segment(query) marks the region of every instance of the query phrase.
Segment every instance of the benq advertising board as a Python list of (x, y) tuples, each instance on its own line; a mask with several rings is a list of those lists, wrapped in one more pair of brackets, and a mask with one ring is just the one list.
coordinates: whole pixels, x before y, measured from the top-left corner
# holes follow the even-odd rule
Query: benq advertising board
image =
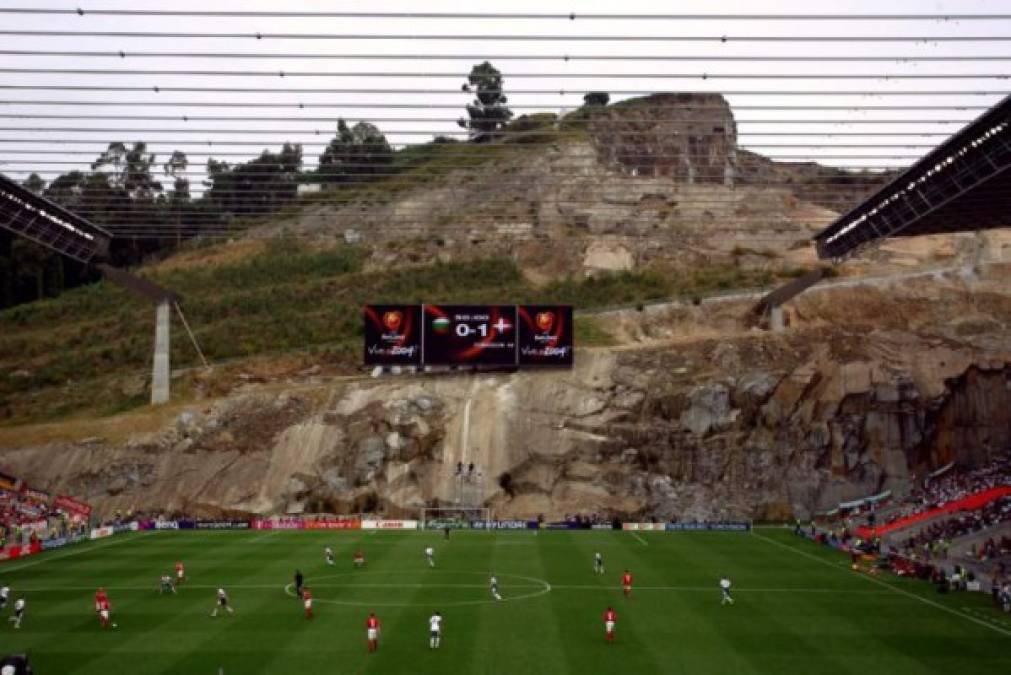
[(365, 365), (398, 366), (419, 366), (550, 367), (570, 367), (573, 363), (573, 307), (566, 305), (387, 305), (364, 306), (364, 361)]
[(421, 365), (421, 307), (417, 305), (369, 305), (364, 308), (364, 360), (367, 365)]

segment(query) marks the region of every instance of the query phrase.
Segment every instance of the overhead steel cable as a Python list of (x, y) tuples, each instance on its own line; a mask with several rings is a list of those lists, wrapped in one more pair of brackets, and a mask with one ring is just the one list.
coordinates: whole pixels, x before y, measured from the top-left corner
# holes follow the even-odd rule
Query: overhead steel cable
[[(514, 72), (509, 74), (509, 79), (646, 79), (679, 80), (767, 79), (776, 80), (873, 80), (972, 79), (1011, 79), (1007, 73), (872, 73), (868, 74), (848, 73), (670, 73), (598, 73)], [(151, 69), (68, 68), (0, 67), (0, 73), (19, 74), (43, 74), (141, 76), (259, 77), (325, 77), (329, 78), (352, 77), (375, 78), (442, 78), (463, 79), (467, 75), (458, 72), (394, 71), (353, 71), (241, 70)], [(506, 90), (484, 90), (490, 92), (527, 93), (522, 89), (510, 88)]]
[[(322, 134), (333, 135), (334, 129), (280, 127), (275, 129), (261, 128), (183, 128), (175, 129), (150, 127), (146, 128), (43, 126), (0, 126), (0, 132), (18, 131), (41, 132), (58, 132), (62, 131), (120, 133), (167, 133), (282, 134), (286, 133), (318, 135)], [(738, 119), (733, 121), (738, 125), (910, 125), (915, 124), (938, 125), (969, 124), (972, 119), (865, 119), (861, 118), (845, 119), (813, 119)], [(538, 128), (529, 130), (507, 130), (487, 132), (487, 136), (497, 139), (507, 139), (516, 137), (554, 139), (580, 138), (590, 136), (586, 130), (543, 129)], [(392, 135), (438, 136), (469, 138), (469, 130), (453, 129), (406, 129), (386, 132)], [(663, 132), (657, 131), (622, 131), (617, 133), (629, 137), (654, 137)], [(337, 122), (331, 118), (304, 119), (294, 118), (287, 121), (278, 117), (278, 121)], [(744, 136), (752, 133), (738, 130), (737, 135)], [(694, 136), (690, 131), (684, 131), (683, 136)], [(719, 133), (714, 135), (728, 137), (728, 133)], [(715, 119), (711, 122), (718, 125), (722, 120)], [(704, 123), (708, 120), (699, 120), (695, 123)], [(695, 120), (687, 119), (684, 123), (690, 123)], [(708, 136), (714, 134), (706, 133), (699, 136)]]
[[(180, 115), (68, 114), (0, 111), (0, 119), (93, 120), (199, 122), (209, 121), (238, 122), (326, 122), (337, 123), (335, 116), (317, 116), (193, 115), (188, 114)], [(735, 124), (823, 124), (841, 124), (845, 123), (872, 124), (882, 123), (889, 124), (939, 124), (970, 123), (972, 119), (892, 119), (882, 120), (874, 118), (785, 119), (732, 119)], [(613, 119), (603, 118), (584, 122), (560, 120), (549, 122), (545, 125), (573, 125), (594, 123), (610, 128), (641, 125), (643, 120), (633, 119)], [(690, 124), (697, 125), (706, 123), (719, 124), (724, 118), (714, 116), (708, 119), (700, 116), (686, 116), (681, 118), (650, 119), (650, 123)], [(455, 123), (455, 118), (420, 117), (416, 118), (362, 118), (362, 121), (386, 123), (413, 123), (446, 122)], [(564, 136), (568, 132), (564, 129), (544, 131), (540, 129), (523, 130), (506, 127), (492, 135), (506, 137), (520, 134), (527, 136), (538, 133)], [(388, 129), (387, 133), (395, 134), (401, 131)], [(466, 131), (453, 130), (457, 134), (466, 134)], [(683, 132), (687, 135), (698, 135), (690, 132)], [(432, 131), (432, 135), (442, 132)]]
[[(0, 90), (51, 91), (122, 91), (164, 93), (267, 93), (272, 95), (287, 94), (378, 94), (402, 95), (460, 94), (460, 89), (433, 89), (287, 88), (265, 87), (209, 87), (144, 85), (4, 84), (0, 84)], [(897, 96), (1005, 96), (1011, 93), (1011, 89), (921, 90), (904, 91), (900, 90), (862, 90), (726, 90), (707, 92), (691, 92), (700, 95), (743, 96), (862, 96), (886, 97)], [(511, 88), (503, 90), (510, 94), (541, 94), (563, 96), (574, 96), (590, 93), (594, 90), (541, 89), (533, 90), (517, 90)], [(377, 104), (380, 107), (438, 108), (445, 107), (461, 109), (464, 105), (434, 104), (400, 104), (393, 102)], [(662, 95), (666, 93), (651, 90), (611, 90), (610, 95), (641, 95), (645, 96)], [(543, 104), (535, 108), (543, 110), (548, 104)], [(511, 109), (523, 107), (510, 104)]]
[(470, 61), (490, 60), (494, 61), (629, 62), (714, 62), (779, 63), (808, 62), (821, 63), (834, 62), (845, 63), (866, 62), (870, 63), (963, 62), (999, 62), (1011, 60), (1011, 55), (1001, 54), (939, 55), (922, 55), (906, 54), (890, 56), (874, 55), (690, 55), (552, 54), (495, 54), (399, 53), (372, 54), (330, 53), (282, 53), (158, 51), (36, 50), (0, 49), (0, 55), (54, 57), (131, 59), (136, 58), (162, 58), (286, 60), (347, 60)]
[[(190, 101), (186, 102), (170, 101), (90, 101), (33, 99), (29, 100), (0, 100), (0, 105), (110, 107), (176, 107), (213, 108), (217, 107), (303, 109), (320, 109), (354, 107), (388, 107), (386, 103), (327, 103), (311, 102), (282, 103), (265, 101), (251, 102), (219, 101)], [(860, 112), (875, 111), (924, 111), (928, 110), (979, 111), (988, 110), (991, 106), (958, 104), (942, 105), (870, 105), (866, 106), (844, 105), (748, 105), (732, 105), (732, 110), (765, 111), (840, 111)], [(714, 111), (725, 111), (731, 106), (698, 104), (672, 104), (660, 106), (634, 105), (634, 110), (641, 111), (669, 110)], [(455, 121), (458, 117), (444, 118), (411, 118), (395, 117), (389, 118), (369, 116), (369, 121), (376, 122), (407, 121)], [(448, 104), (442, 107), (460, 110), (460, 105)], [(545, 106), (525, 106), (542, 111)], [(428, 108), (437, 106), (424, 105), (416, 107)], [(511, 109), (525, 107), (510, 105)], [(616, 123), (623, 120), (608, 120)], [(675, 121), (661, 119), (657, 121)]]
[(578, 13), (574, 11), (559, 13), (501, 12), (440, 12), (293, 10), (217, 10), (155, 9), (6, 7), (0, 9), (0, 14), (20, 14), (106, 16), (205, 17), (224, 18), (301, 18), (433, 19), (440, 20), (463, 19), (491, 20), (495, 19), (524, 20), (611, 21), (624, 20), (647, 21), (726, 21), (730, 20), (779, 22), (784, 21), (921, 21), (942, 22), (984, 20), (988, 21), (1011, 20), (1011, 14), (1001, 13), (873, 13), (851, 14), (825, 13), (760, 13), (756, 14), (686, 13)]
[[(829, 149), (871, 149), (876, 148), (899, 149), (928, 149), (937, 147), (937, 144), (924, 143), (868, 144), (831, 144), (827, 145), (809, 144), (781, 144), (759, 143), (757, 144), (747, 144), (743, 149), (755, 151), (756, 148), (782, 148), (799, 149), (806, 148)], [(79, 160), (14, 159), (12, 160), (0, 160), (5, 164), (79, 165), (83, 162)], [(11, 150), (0, 148), (0, 152), (5, 153), (10, 156), (21, 155), (59, 155), (63, 156), (75, 154), (94, 156), (91, 152), (78, 152)], [(256, 158), (259, 153), (218, 153), (206, 152), (202, 153), (186, 152), (187, 157), (201, 156), (214, 157), (226, 157), (233, 156), (237, 157)], [(362, 164), (363, 167), (370, 167), (375, 165)]]
[(901, 33), (886, 35), (812, 35), (802, 34), (780, 35), (641, 35), (580, 35), (440, 33), (404, 33), (400, 34), (380, 33), (308, 33), (228, 32), (134, 31), (27, 29), (0, 28), (0, 35), (31, 37), (76, 37), (207, 39), (305, 40), (363, 41), (442, 41), (493, 42), (640, 42), (690, 43), (699, 42), (730, 43), (938, 43), (999, 43), (1011, 41), (1011, 35), (917, 35)]
[[(237, 206), (229, 204), (222, 206), (209, 201), (202, 210), (196, 205), (191, 209), (170, 210), (146, 209), (131, 210), (127, 209), (109, 210), (109, 214), (117, 219), (147, 217), (165, 224), (165, 219), (177, 216), (194, 218), (193, 226), (199, 226), (199, 218), (209, 219), (209, 224), (220, 223), (215, 217), (221, 215), (211, 209), (243, 209), (233, 217), (255, 215), (276, 216), (282, 220), (292, 218), (278, 212), (289, 203), (277, 203), (272, 209), (270, 203), (265, 200), (259, 204), (249, 203)], [(408, 216), (423, 219), (429, 216), (436, 217), (444, 216), (445, 212), (435, 208), (423, 209), (419, 208), (390, 215), (373, 214), (372, 218), (380, 220), (384, 223), (395, 222)], [(741, 200), (727, 201), (701, 202), (690, 206), (699, 209), (736, 208), (745, 203), (743, 196)], [(560, 199), (548, 201), (549, 203), (572, 208), (589, 207), (600, 202)], [(703, 223), (718, 217), (720, 224), (728, 221), (719, 215), (709, 218), (691, 213), (672, 216), (673, 220), (694, 220)], [(489, 214), (488, 218), (499, 217), (502, 225), (524, 221), (515, 214), (504, 212), (500, 214)], [(363, 219), (357, 213), (343, 213), (338, 210), (332, 214), (334, 224), (341, 220)], [(804, 216), (803, 221), (807, 222), (813, 219), (834, 219), (839, 216), (833, 212), (823, 216)], [(817, 202), (798, 198), (798, 206), (817, 206)], [(88, 208), (103, 209), (102, 205), (92, 207), (74, 204), (74, 209), (83, 210), (86, 216)], [(777, 218), (792, 219), (789, 212), (775, 211)], [(341, 204), (320, 204), (340, 210)], [(112, 230), (116, 227), (103, 223), (101, 227)], [(853, 205), (857, 200), (842, 202), (847, 206)], [(765, 218), (774, 213), (770, 207)], [(471, 222), (469, 218), (459, 218), (463, 222)], [(445, 226), (440, 224), (432, 229)], [(354, 206), (354, 202), (346, 206)]]
[[(824, 138), (847, 137), (880, 137), (884, 136), (909, 137), (950, 137), (950, 132), (917, 131), (915, 132), (901, 131), (876, 132), (872, 131), (850, 132), (842, 131), (828, 131), (780, 132), (748, 132), (747, 137), (820, 137)], [(0, 143), (87, 145), (102, 145), (123, 141), (123, 136), (104, 139), (77, 139), (9, 138), (0, 138)], [(212, 147), (217, 146), (254, 146), (263, 149), (263, 141), (169, 139), (155, 142), (162, 144), (170, 142), (180, 146)], [(528, 152), (538, 149), (543, 150), (545, 144), (510, 144), (506, 146), (497, 146), (520, 152)], [(481, 147), (461, 143), (444, 143), (444, 150), (459, 150), (461, 154), (477, 152), (469, 148)], [(426, 147), (433, 145), (431, 141), (416, 143), (390, 143), (393, 148)], [(298, 144), (305, 148), (325, 148), (330, 142), (320, 143), (303, 142)], [(285, 141), (275, 141), (279, 145)]]

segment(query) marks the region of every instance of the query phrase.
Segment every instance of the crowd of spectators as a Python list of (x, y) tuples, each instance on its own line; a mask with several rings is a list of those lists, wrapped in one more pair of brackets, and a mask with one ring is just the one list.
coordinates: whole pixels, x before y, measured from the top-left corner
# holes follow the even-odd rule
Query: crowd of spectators
[(877, 524), (887, 524), (926, 511), (934, 509), (995, 487), (1006, 485), (1011, 487), (1011, 457), (1004, 457), (974, 469), (962, 469), (955, 467), (941, 476), (924, 479), (922, 483), (912, 490), (906, 498), (897, 502), (898, 508), (890, 512), (886, 520)]
[(970, 549), (970, 553), (971, 557), (982, 562), (1008, 556), (1011, 556), (1011, 538), (1003, 534), (999, 540), (992, 536), (987, 539), (979, 545), (973, 544)]
[(1011, 520), (1011, 498), (1002, 498), (974, 511), (961, 512), (953, 517), (933, 522), (902, 542), (902, 549), (907, 556), (914, 556), (920, 554), (926, 559), (933, 557), (947, 558), (952, 539), (972, 534)]
[(4, 489), (0, 489), (0, 550), (8, 545), (21, 545), (28, 544), (35, 540), (65, 536), (72, 532), (82, 531), (87, 525), (62, 509), (53, 506), (46, 500), (38, 498), (27, 492)]

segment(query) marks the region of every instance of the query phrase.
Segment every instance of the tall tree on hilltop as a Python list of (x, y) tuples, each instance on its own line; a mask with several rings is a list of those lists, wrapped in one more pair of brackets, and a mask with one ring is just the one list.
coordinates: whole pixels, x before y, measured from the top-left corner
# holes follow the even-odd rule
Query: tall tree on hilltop
[(181, 234), (182, 212), (190, 203), (190, 184), (186, 176), (188, 165), (188, 158), (184, 152), (176, 150), (164, 164), (163, 169), (164, 174), (173, 179), (173, 189), (168, 198), (168, 205), (169, 216), (172, 220), (177, 232), (176, 238), (177, 244), (181, 241)]
[(147, 153), (146, 142), (136, 142), (131, 149), (121, 142), (113, 142), (92, 164), (92, 169), (97, 170), (107, 166), (111, 169), (110, 180), (113, 186), (125, 189), (131, 198), (145, 202), (153, 200), (154, 196), (162, 191), (162, 185), (154, 179), (151, 171), (156, 159), (155, 155)]
[(184, 152), (176, 150), (164, 164), (163, 169), (164, 174), (173, 179), (173, 193), (170, 199), (170, 203), (189, 200), (189, 182), (185, 175), (189, 165), (187, 156)]
[(349, 128), (344, 119), (339, 119), (337, 133), (320, 156), (317, 174), (322, 182), (329, 183), (354, 182), (373, 179), (374, 175), (384, 173), (393, 160), (392, 149), (385, 136), (376, 126), (365, 122), (360, 122)]
[(23, 182), (23, 186), (27, 189), (36, 194), (41, 195), (45, 189), (46, 185), (45, 181), (36, 173), (32, 172)]
[(594, 91), (586, 93), (583, 98), (584, 105), (589, 106), (604, 106), (608, 105), (610, 98), (609, 93)]
[(280, 152), (275, 153), (265, 150), (256, 159), (233, 166), (209, 158), (207, 165), (208, 181), (204, 182), (210, 189), (204, 194), (204, 200), (209, 208), (217, 214), (219, 219), (227, 220), (236, 215), (249, 214), (262, 214), (276, 211), (295, 198), (302, 162), (302, 145), (285, 143)]
[(503, 91), (504, 82), (502, 74), (489, 61), (473, 66), (466, 83), (462, 87), (462, 91), (475, 94), (475, 100), (466, 106), (469, 119), (460, 118), (457, 125), (469, 131), (471, 140), (475, 142), (484, 142), (492, 139), (503, 129), (514, 114), (506, 105), (508, 100)]

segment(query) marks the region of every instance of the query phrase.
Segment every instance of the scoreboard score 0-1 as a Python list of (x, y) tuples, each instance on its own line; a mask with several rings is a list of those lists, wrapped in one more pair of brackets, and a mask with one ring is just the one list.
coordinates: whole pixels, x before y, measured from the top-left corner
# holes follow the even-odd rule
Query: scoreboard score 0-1
[(425, 364), (438, 365), (487, 365), (506, 366), (515, 365), (517, 344), (516, 307), (511, 305), (423, 305), (424, 334), (423, 339), (423, 359)]
[(364, 308), (365, 364), (370, 365), (410, 366), (541, 367), (545, 366), (570, 367), (573, 363), (573, 312), (571, 306), (563, 305), (369, 305)]

